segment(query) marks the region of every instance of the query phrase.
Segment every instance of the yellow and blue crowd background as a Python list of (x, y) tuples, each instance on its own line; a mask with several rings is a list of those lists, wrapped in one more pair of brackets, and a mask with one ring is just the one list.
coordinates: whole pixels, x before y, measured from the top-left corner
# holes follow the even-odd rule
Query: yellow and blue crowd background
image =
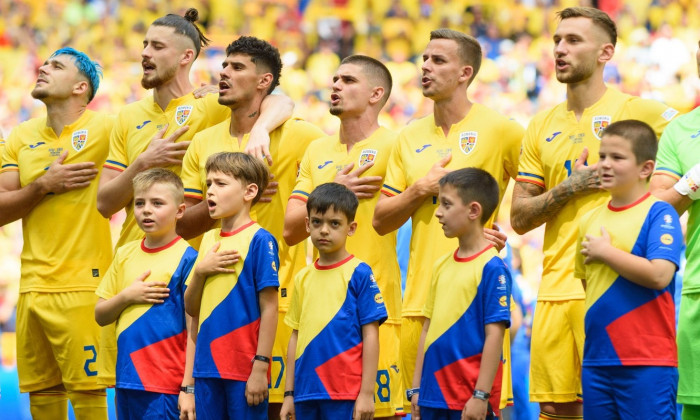
[[(204, 32), (213, 42), (196, 61), (190, 77), (194, 84), (217, 82), (225, 47), (240, 35), (251, 35), (267, 40), (280, 49), (284, 65), (279, 89), (296, 101), (295, 115), (317, 125), (329, 134), (336, 131), (340, 121), (328, 113), (331, 78), (341, 59), (350, 54), (360, 53), (381, 59), (391, 71), (394, 82), (392, 94), (380, 117), (381, 124), (395, 131), (432, 111), (432, 102), (421, 95), (420, 82), (421, 54), (433, 29), (447, 27), (471, 34), (481, 41), (485, 56), (479, 75), (470, 88), (470, 99), (490, 107), (526, 126), (535, 113), (565, 100), (565, 87), (555, 79), (551, 35), (556, 25), (556, 12), (566, 7), (579, 5), (599, 7), (617, 22), (619, 37), (614, 60), (606, 66), (606, 83), (628, 93), (661, 101), (685, 114), (700, 103), (700, 81), (694, 57), (700, 37), (700, 0), (260, 0), (0, 0), (0, 138), (6, 137), (16, 124), (45, 113), (45, 105), (29, 96), (36, 80), (38, 66), (54, 51), (67, 45), (85, 52), (104, 67), (104, 79), (90, 108), (116, 114), (122, 106), (151, 94), (140, 86), (142, 37), (152, 21), (167, 13), (183, 14), (188, 7), (197, 7)], [(529, 329), (541, 273), (543, 229), (519, 236), (509, 227), (510, 193), (506, 193), (497, 224), (508, 234), (508, 247), (503, 254), (513, 271), (517, 286), (516, 296), (524, 321), (513, 342), (513, 369), (516, 403), (512, 418), (520, 420), (536, 419), (536, 407), (526, 403), (529, 350)], [(16, 373), (14, 317), (19, 281), (19, 255), (22, 247), (21, 224), (17, 221), (0, 229), (0, 410), (4, 418), (29, 419), (28, 398), (19, 394)], [(400, 231), (400, 263), (405, 270), (409, 230)], [(112, 218), (113, 236), (117, 237), (123, 216)]]

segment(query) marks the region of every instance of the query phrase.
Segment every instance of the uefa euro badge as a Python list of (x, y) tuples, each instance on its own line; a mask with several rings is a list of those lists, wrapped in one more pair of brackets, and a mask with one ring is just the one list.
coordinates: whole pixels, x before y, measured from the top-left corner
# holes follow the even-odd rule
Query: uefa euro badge
[(178, 106), (176, 110), (176, 123), (180, 126), (181, 126), (187, 121), (191, 114), (193, 107), (190, 105), (181, 105), (183, 106)]
[(72, 133), (72, 139), (71, 143), (74, 150), (78, 152), (83, 149), (87, 141), (88, 135), (88, 130), (80, 130)]
[(359, 160), (359, 165), (360, 167), (373, 162), (376, 158), (377, 154), (377, 150), (371, 149), (363, 149), (361, 152)]
[(459, 145), (462, 152), (468, 155), (476, 146), (478, 134), (476, 131), (469, 131), (460, 133)]
[(601, 137), (604, 130), (611, 122), (611, 116), (594, 116), (592, 120), (592, 129), (594, 134), (598, 140), (601, 140)]

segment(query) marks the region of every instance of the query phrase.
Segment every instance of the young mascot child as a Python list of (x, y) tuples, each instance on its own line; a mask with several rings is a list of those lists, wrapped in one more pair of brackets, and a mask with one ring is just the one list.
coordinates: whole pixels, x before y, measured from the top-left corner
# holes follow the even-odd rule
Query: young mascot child
[(369, 266), (346, 251), (346, 238), (354, 233), (357, 225), (354, 219), (359, 202), (354, 193), (344, 186), (336, 183), (326, 183), (317, 187), (308, 197), (306, 227), (320, 258), (297, 274), (290, 308), (284, 321), (293, 329), (288, 348), (288, 369), (285, 387), (285, 398), (280, 415), (281, 419), (319, 420), (332, 419), (372, 419), (374, 414), (374, 388), (377, 372), (379, 347), (378, 328), (388, 317), (382, 296)]
[(676, 419), (677, 353), (675, 332), (674, 275), (679, 265), (683, 237), (677, 214), (672, 206), (650, 195), (647, 182), (653, 171), (657, 147), (656, 134), (646, 123), (634, 120), (622, 120), (609, 125), (602, 134), (597, 171), (601, 186), (610, 193), (610, 202), (590, 211), (581, 219), (575, 275), (583, 280), (586, 291), (585, 335), (582, 378), (584, 418), (599, 419)]
[(483, 229), (498, 204), (499, 194), (498, 184), (488, 172), (476, 168), (464, 168), (446, 174), (439, 182), (439, 206), (436, 214), (447, 238), (458, 237), (459, 248), (438, 260), (435, 265), (424, 312), (426, 318), (420, 339), (412, 389), (407, 390), (407, 398), (411, 401), (413, 418), (417, 420), (451, 419), (484, 419), (488, 415), (498, 415), (502, 375), (502, 346), (505, 330), (510, 324), (511, 277), (508, 269), (491, 242), (485, 239)]
[(199, 320), (194, 368), (196, 412), (198, 420), (217, 419), (267, 419), (270, 358), (277, 324), (278, 252), (276, 239), (251, 219), (250, 209), (260, 198), (268, 182), (268, 172), (262, 161), (242, 153), (221, 153), (210, 156), (206, 163), (207, 181), (207, 200), (210, 217), (221, 220), (221, 227), (208, 231), (203, 237), (198, 258), (187, 282), (188, 286), (185, 295), (186, 311)]
[(156, 168), (139, 173), (133, 180), (134, 194), (134, 216), (139, 227), (145, 234), (145, 239), (128, 242), (117, 250), (114, 260), (96, 291), (99, 298), (95, 308), (95, 320), (102, 326), (116, 322), (117, 344), (116, 401), (120, 419), (139, 419), (165, 415), (169, 418), (194, 419), (194, 404), (192, 370), (195, 343), (188, 338), (192, 320), (184, 313), (184, 295), (185, 283), (198, 253), (176, 234), (174, 226), (185, 210), (183, 184), (176, 174), (166, 169)]

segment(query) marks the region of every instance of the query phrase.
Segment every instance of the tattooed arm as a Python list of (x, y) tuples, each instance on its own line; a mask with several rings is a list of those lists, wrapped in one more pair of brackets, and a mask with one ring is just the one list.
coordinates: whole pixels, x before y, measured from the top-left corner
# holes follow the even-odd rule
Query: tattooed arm
[[(571, 199), (589, 194), (600, 190), (600, 186), (597, 171), (597, 164), (590, 166), (585, 166), (581, 163), (577, 163), (570, 177), (547, 192), (543, 187), (526, 182), (516, 182), (513, 192), (511, 211), (511, 225), (518, 234), (523, 234), (547, 222), (556, 216)], [(585, 162), (588, 152), (585, 150), (578, 162)]]

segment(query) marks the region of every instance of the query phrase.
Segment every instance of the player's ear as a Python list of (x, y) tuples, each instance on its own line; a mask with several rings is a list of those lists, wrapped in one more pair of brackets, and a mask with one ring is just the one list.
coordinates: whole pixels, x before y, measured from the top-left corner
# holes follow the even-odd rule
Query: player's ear
[(244, 200), (248, 201), (252, 201), (257, 196), (258, 190), (258, 185), (254, 183), (250, 183), (245, 186)]
[(305, 218), (305, 224), (306, 232), (309, 233), (310, 233), (310, 221), (308, 216), (306, 217)]
[(374, 104), (381, 101), (385, 93), (385, 89), (381, 86), (377, 86), (373, 88), (372, 93), (369, 99), (370, 104)]
[(482, 208), (481, 204), (476, 201), (473, 201), (469, 203), (468, 208), (468, 215), (469, 219), (474, 220), (480, 220), (482, 212)]
[(176, 219), (181, 219), (184, 215), (185, 210), (186, 208), (186, 204), (183, 202), (178, 205), (176, 216)]
[(269, 73), (263, 73), (260, 77), (258, 84), (258, 89), (267, 92), (269, 89), (273, 81), (273, 76), (272, 74), (268, 72)]
[(89, 83), (85, 80), (78, 80), (80, 81), (76, 82), (73, 88), (73, 93), (77, 95), (81, 95), (83, 94), (89, 90)]
[(349, 223), (348, 236), (352, 236), (355, 232), (357, 227), (357, 222), (355, 221), (353, 221)]
[(652, 160), (648, 160), (644, 162), (643, 162), (640, 169), (640, 178), (645, 179), (649, 178), (653, 172), (655, 167), (655, 162)]

